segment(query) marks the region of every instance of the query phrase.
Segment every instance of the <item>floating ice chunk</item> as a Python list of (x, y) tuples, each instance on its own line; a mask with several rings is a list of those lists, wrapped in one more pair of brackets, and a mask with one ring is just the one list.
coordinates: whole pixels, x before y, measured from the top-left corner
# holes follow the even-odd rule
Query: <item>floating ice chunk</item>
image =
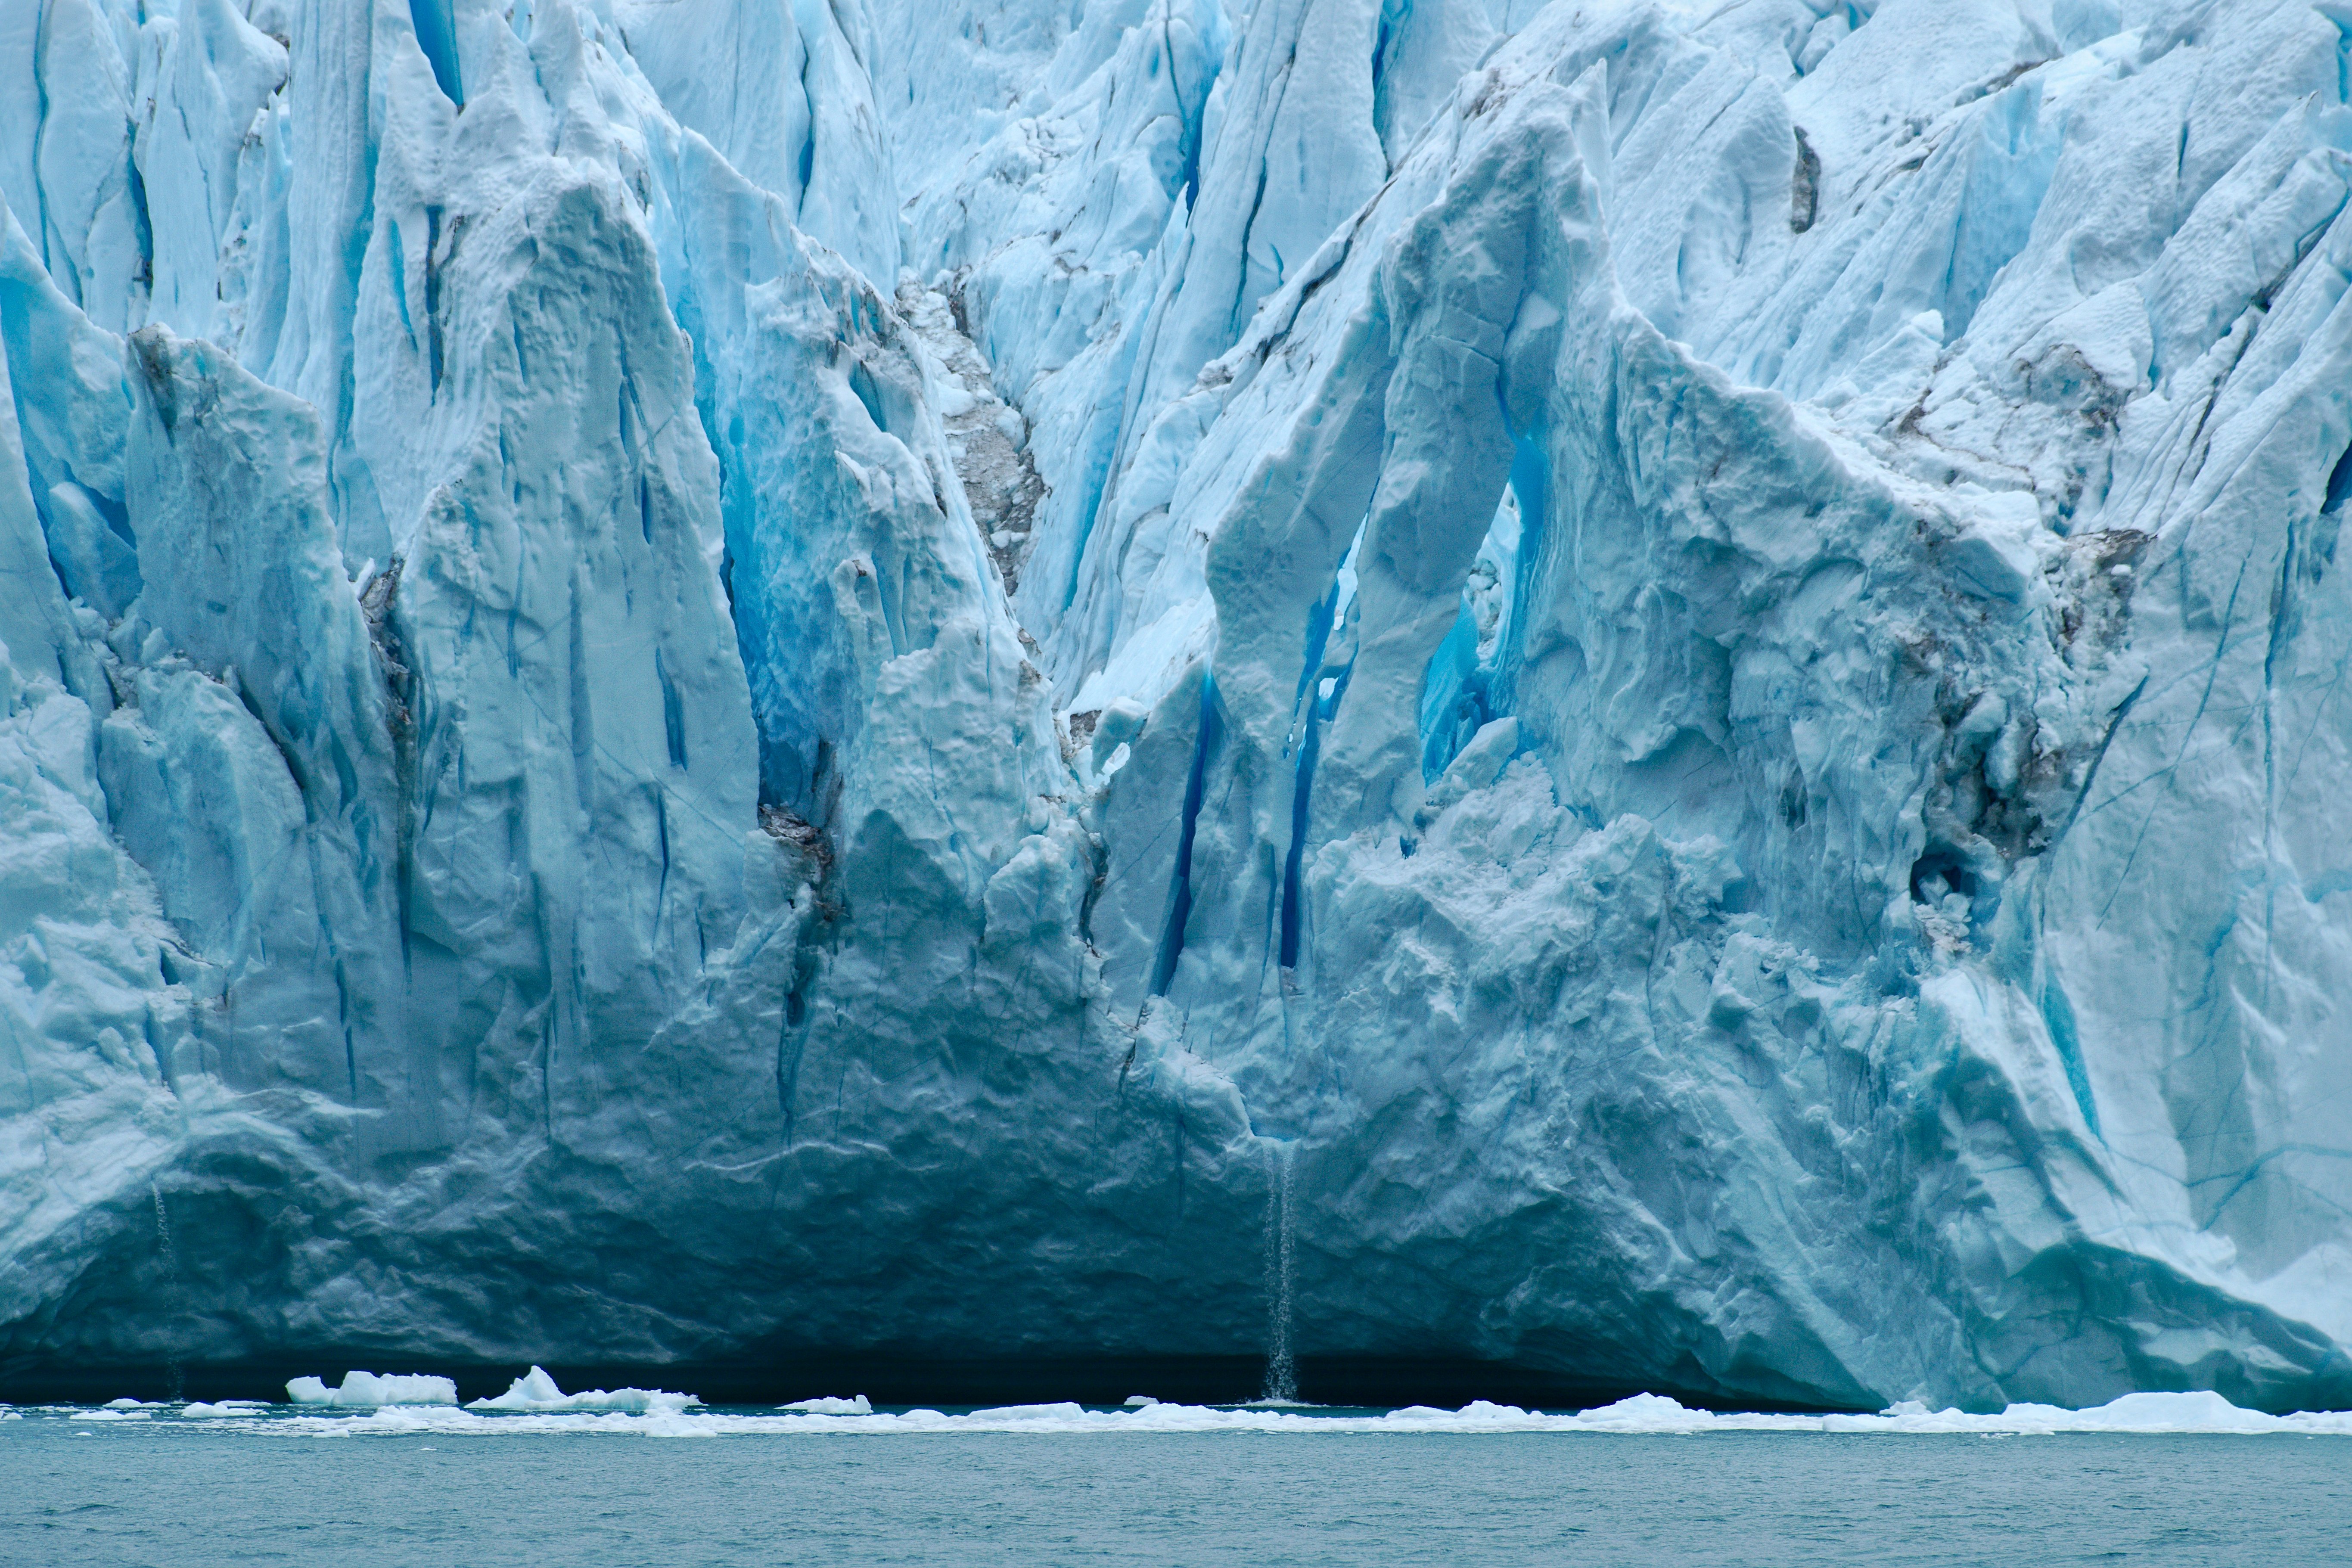
[(455, 1405), (457, 1402), (455, 1382), (446, 1377), (418, 1374), (381, 1374), (348, 1370), (339, 1388), (330, 1389), (317, 1377), (296, 1378), (286, 1384), (289, 1402), (296, 1405), (362, 1409), (394, 1405)]
[(534, 1364), (526, 1374), (516, 1379), (506, 1394), (469, 1402), (467, 1408), (476, 1410), (527, 1412), (621, 1412), (634, 1414), (675, 1414), (702, 1404), (694, 1394), (629, 1388), (609, 1391), (599, 1389), (567, 1395), (543, 1369)]
[(266, 1402), (251, 1400), (225, 1400), (216, 1402), (191, 1402), (179, 1411), (180, 1417), (203, 1419), (247, 1415), (268, 1409)]
[(103, 1408), (112, 1410), (131, 1410), (163, 1408), (162, 1402), (146, 1402), (129, 1397), (120, 1397), (107, 1403)]
[(1836, 1433), (2038, 1435), (2060, 1433), (2352, 1435), (2352, 1412), (2302, 1412), (2282, 1417), (2238, 1407), (2218, 1393), (2133, 1393), (2100, 1406), (2077, 1410), (2041, 1404), (2012, 1404), (1997, 1415), (1951, 1410), (1933, 1411), (1918, 1401), (1902, 1402), (1875, 1415), (1727, 1414), (1688, 1409), (1671, 1398), (1643, 1394), (1569, 1418), (1577, 1427), (1595, 1431), (1670, 1433), (1750, 1430), (1817, 1431)]
[(1642, 1393), (1603, 1407), (1583, 1411), (1577, 1417), (1579, 1424), (1593, 1429), (1615, 1431), (1685, 1431), (1715, 1419), (1709, 1412), (1690, 1410), (1671, 1397)]
[[(2307, 1415), (2282, 1417), (2238, 1407), (2223, 1396), (2210, 1391), (2185, 1393), (2136, 1393), (2122, 1396), (2104, 1405), (2076, 1411), (2036, 1404), (2011, 1405), (1995, 1421), (2004, 1427), (2023, 1432), (2108, 1432), (2150, 1434), (2184, 1433), (2257, 1433), (2303, 1429), (2298, 1423), (2314, 1419)], [(2336, 1420), (2352, 1429), (2352, 1416), (2336, 1412)]]
[(1158, 1405), (1160, 1402), (1154, 1397), (1139, 1394), (1135, 1394), (1128, 1397), (1124, 1402), (1124, 1407), (1130, 1409), (1147, 1409)]
[[(1456, 1410), (1416, 1405), (1377, 1415), (1327, 1413), (1315, 1407), (1207, 1406), (1161, 1402), (1140, 1395), (1121, 1410), (1090, 1410), (1073, 1403), (1018, 1405), (950, 1415), (928, 1408), (877, 1415), (865, 1397), (809, 1399), (761, 1413), (572, 1404), (572, 1400), (625, 1399), (642, 1391), (563, 1396), (563, 1404), (550, 1409), (511, 1405), (497, 1415), (447, 1407), (388, 1406), (366, 1411), (269, 1412), (245, 1402), (188, 1405), (185, 1415), (244, 1416), (224, 1429), (253, 1433), (284, 1426), (318, 1435), (495, 1434), (516, 1436), (566, 1433), (675, 1436), (979, 1433), (1031, 1434), (1253, 1432), (1272, 1435), (1484, 1434), (1693, 1435), (1736, 1433), (2020, 1436), (2062, 1433), (2352, 1436), (2352, 1412), (2302, 1412), (2280, 1417), (2241, 1408), (2214, 1394), (2141, 1394), (2083, 1411), (2045, 1405), (2013, 1405), (2000, 1414), (1974, 1414), (1907, 1401), (1874, 1415), (1723, 1412), (1690, 1408), (1669, 1397), (1646, 1394), (1573, 1415), (1475, 1401)], [(83, 1421), (152, 1419), (150, 1411), (67, 1411)]]

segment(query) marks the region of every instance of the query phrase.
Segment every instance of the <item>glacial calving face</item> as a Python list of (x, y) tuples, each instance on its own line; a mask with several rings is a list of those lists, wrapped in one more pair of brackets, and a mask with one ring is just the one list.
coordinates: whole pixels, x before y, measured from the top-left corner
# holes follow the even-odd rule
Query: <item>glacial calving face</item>
[(1746, 3), (858, 0), (39, 0), (0, 20), (0, 1369), (203, 1362), (370, 1343), (397, 1361), (646, 1363), (757, 1353), (1448, 1355), (1739, 1400), (2091, 1406), (2136, 1389), (2200, 1389), (2273, 1409), (2352, 1404), (2352, 849), (2335, 823), (2352, 780), (2352, 603), (2335, 557), (2352, 445), (2352, 26), (2303, 0), (1749, 0)]

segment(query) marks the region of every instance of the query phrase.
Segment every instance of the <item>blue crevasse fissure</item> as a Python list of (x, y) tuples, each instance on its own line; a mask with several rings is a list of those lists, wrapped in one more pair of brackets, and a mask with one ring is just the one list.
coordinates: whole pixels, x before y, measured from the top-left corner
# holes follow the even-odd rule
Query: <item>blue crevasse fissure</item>
[(1419, 720), (1423, 782), (1433, 783), (1452, 762), (1469, 735), (1493, 717), (1486, 672), (1477, 658), (1477, 627), (1471, 610), (1465, 604), (1431, 658), (1425, 678)]
[(1285, 969), (1296, 968), (1300, 950), (1302, 924), (1301, 898), (1302, 862), (1310, 810), (1314, 768), (1319, 750), (1319, 727), (1310, 708), (1299, 754), (1290, 822), (1290, 840), (1285, 861), (1278, 926), (1278, 963)]
[(1938, 303), (1948, 342), (1963, 335), (2002, 268), (2025, 247), (2055, 170), (2062, 140), (2042, 125), (2041, 92), (2037, 82), (2024, 81), (2000, 94), (1978, 121), (1976, 132), (1961, 151), (1967, 163), (1962, 199), (1951, 237), (1951, 248)]
[(1203, 677), (1194, 752), (1187, 778), (1168, 917), (1155, 959), (1150, 992), (1154, 997), (1167, 994), (1183, 946), (1185, 931), (1192, 903), (1192, 879), (1195, 835), (1205, 793), (1207, 771), (1222, 742), (1223, 721), (1213, 673)]
[(1304, 914), (1303, 865), (1321, 731), (1336, 715), (1352, 671), (1352, 661), (1321, 681), (1318, 693), (1307, 703), (1292, 806), (1290, 844), (1286, 858), (1278, 932), (1278, 960), (1283, 968), (1297, 968), (1301, 949)]
[(2342, 506), (2347, 498), (2352, 498), (2352, 447), (2347, 447), (2336, 462), (2328, 478), (2322, 508), (2323, 512), (2335, 511)]
[(2043, 985), (2041, 1008), (2053, 1045), (2060, 1058), (2071, 1091), (2093, 1136), (2104, 1138), (2083, 1055), (2076, 1017), (2065, 992), (2053, 976)]
[(438, 87), (453, 104), (462, 108), (465, 102), (457, 44), (453, 0), (410, 0), (411, 21), (419, 45), (431, 68)]
[[(644, 0), (530, 21), (530, 0), (315, 6), (294, 65), (217, 5), (183, 5), (178, 52), (88, 71), (48, 36), (13, 101), (25, 244), (0, 246), (1, 443), (26, 474), (0, 488), (0, 817), (20, 943), (0, 943), (0, 1047), (26, 1057), (54, 1189), (0, 1232), (24, 1279), (29, 1355), (144, 1355), (179, 1329), (74, 1280), (115, 1277), (120, 1180), (222, 1212), (178, 1241), (244, 1340), (292, 1314), (371, 1343), (385, 1303), (245, 1256), (254, 1204), (347, 1213), (354, 1270), (457, 1280), (530, 1235), (557, 1348), (628, 1313), (656, 1357), (858, 1337), (963, 1352), (1025, 1331), (940, 1300), (1046, 1300), (1057, 1342), (1255, 1349), (1258, 1167), (1296, 1135), (1302, 1302), (1370, 1344), (1559, 1346), (1597, 1318), (1635, 1325), (1586, 1371), (1681, 1388), (1675, 1345), (1743, 1342), (1699, 1394), (1863, 1403), (2111, 1398), (2128, 1379), (2341, 1406), (2344, 1336), (2296, 1316), (2346, 1212), (2325, 1057), (2264, 1049), (2326, 1029), (2352, 972), (2328, 940), (2352, 879), (2313, 813), (2343, 791), (2344, 639), (2331, 550), (2352, 486), (2321, 221), (2352, 0), (2237, 16), (2136, 71), (2114, 49), (2042, 68), (2122, 27), (2113, 0), (1959, 40), (1936, 8), (1813, 4), (1750, 28), (1680, 7), (1308, 5), (996, 4), (711, 0), (667, 29)], [(1468, 458), (1456, 380), (1398, 374), (1406, 334), (1487, 321), (1510, 274), (1576, 319), (1508, 328), (1516, 418)], [(1351, 615), (1320, 509), (1402, 450), (1454, 464)], [(1970, 361), (1937, 438), (2027, 473), (2111, 468), (2089, 529), (2041, 537), (2021, 498), (1955, 479), (1897, 405)], [(143, 321), (221, 343), (283, 395), (131, 408), (120, 331)], [(2023, 408), (2012, 363), (2045, 329), (2121, 376), (2115, 409)], [(355, 1136), (205, 1119), (214, 1075), (368, 1107)], [(2093, 1305), (2059, 1321), (1952, 1249), (2042, 1250), (2055, 1234)], [(1784, 242), (1790, 115), (1869, 192)], [(2219, 320), (2306, 249), (2313, 259), (2198, 383), (2204, 432), (2134, 443), (2113, 429), (2171, 430)], [(510, 1300), (417, 1289), (414, 1342), (497, 1351)], [(2207, 1228), (2265, 1267), (2185, 1285), (2163, 1251), (2185, 1181)], [(1329, 262), (1204, 380), (1236, 264), (1244, 320), (1289, 255)], [(415, 1241), (403, 1214), (503, 1147), (531, 1155), (489, 1198)], [(186, 1082), (179, 1127), (52, 1113), (56, 1094), (129, 1109)], [(1108, 1105), (1101, 1011), (1157, 994)], [(1911, 1247), (1848, 1247), (1890, 1197), (1925, 1204)], [(1839, 63), (1788, 89), (1780, 36), (1805, 28)], [(1973, 1090), (2021, 1059), (2060, 1072), (2028, 1105)], [(2116, 1366), (2112, 1345), (2152, 1310), (2186, 1328)], [(1422, 814), (1388, 787), (1391, 752), (1439, 784)], [(1476, 1257), (1475, 1290), (1383, 1289)], [(650, 1237), (635, 1272), (600, 1267), (598, 1232)], [(2058, 1161), (2109, 1183), (2090, 1232)], [(1592, 1105), (1639, 1107), (1637, 1137), (1590, 1137)], [(1826, 1302), (1784, 1336), (1741, 1302)], [(1705, 243), (1732, 209), (1767, 219), (1738, 252)], [(2032, 556), (2052, 593), (1978, 594)], [(2270, 624), (2204, 602), (2233, 571)], [(118, 87), (155, 94), (126, 153)], [(2093, 1093), (2184, 1061), (2156, 1098)], [(1935, 773), (1955, 723), (1984, 765)], [(2143, 169), (2173, 172), (2177, 200), (2133, 200)], [(793, 108), (791, 38), (819, 48)], [(1242, 38), (1211, 110), (1226, 15)], [(1590, 1240), (1658, 1233), (1630, 1263)], [(1912, 1042), (1959, 1070), (1900, 1071)]]
[(1076, 603), (1084, 567), (1086, 552), (1105, 499), (1120, 432), (1120, 422), (1116, 416), (1090, 422), (1088, 457), (1081, 473), (1085, 497), (1075, 532), (1069, 569), (1061, 606), (1066, 612)]
[(1299, 715), (1289, 846), (1286, 856), (1278, 916), (1278, 962), (1283, 968), (1296, 968), (1301, 947), (1303, 922), (1303, 864), (1321, 731), (1336, 715), (1354, 666), (1353, 636), (1346, 637), (1347, 656), (1335, 664), (1330, 642), (1335, 626), (1345, 627), (1354, 605), (1356, 582), (1355, 566), (1365, 533), (1361, 523), (1337, 574), (1332, 587), (1310, 614), (1307, 651), (1297, 700)]
[(1226, 41), (1222, 9), (1211, 8), (1210, 29), (1203, 40), (1207, 70), (1200, 85), (1198, 104), (1186, 104), (1172, 35), (1163, 16), (1163, 47), (1169, 67), (1171, 92), (1175, 97), (1181, 127), (1179, 197), (1188, 214), (1197, 199), (1200, 185), (1201, 158), (1208, 100), (1222, 68)]
[[(1542, 522), (1549, 492), (1549, 463), (1539, 437), (1516, 432), (1507, 497), (1480, 549), (1455, 621), (1428, 661), (1418, 720), (1424, 782), (1434, 783), (1481, 726), (1513, 712), (1524, 645), (1523, 607), (1528, 599), (1529, 581), (1541, 545)], [(1477, 598), (1490, 595), (1491, 624), (1482, 624)]]

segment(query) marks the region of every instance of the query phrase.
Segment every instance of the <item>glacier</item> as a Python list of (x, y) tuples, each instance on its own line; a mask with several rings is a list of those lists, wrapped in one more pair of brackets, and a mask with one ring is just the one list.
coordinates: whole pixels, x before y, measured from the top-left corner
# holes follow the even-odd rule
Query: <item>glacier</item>
[(2352, 783), (2352, 601), (2335, 559), (2352, 464), (2352, 8), (2316, 0), (21, 0), (0, 33), (0, 1379), (299, 1358), (446, 1368), (563, 1368), (840, 1356), (1456, 1361), (1698, 1401), (1982, 1411), (2196, 1392), (2262, 1411), (2352, 1407), (2352, 854), (2327, 825)]

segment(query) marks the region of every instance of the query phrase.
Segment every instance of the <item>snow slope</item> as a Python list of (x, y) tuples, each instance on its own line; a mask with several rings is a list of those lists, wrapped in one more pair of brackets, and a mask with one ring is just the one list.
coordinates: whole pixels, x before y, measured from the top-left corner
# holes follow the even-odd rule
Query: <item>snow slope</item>
[(2352, 479), (2352, 11), (2307, 0), (29, 0), (0, 17), (0, 1369), (220, 1360), (328, 1346), (451, 1362), (655, 1363), (784, 1353), (1440, 1355), (1732, 1399), (2088, 1406), (2136, 1390), (2213, 1390), (2253, 1408), (2352, 1405), (2352, 854), (2330, 823), (2352, 779), (2352, 611), (2334, 552)]

